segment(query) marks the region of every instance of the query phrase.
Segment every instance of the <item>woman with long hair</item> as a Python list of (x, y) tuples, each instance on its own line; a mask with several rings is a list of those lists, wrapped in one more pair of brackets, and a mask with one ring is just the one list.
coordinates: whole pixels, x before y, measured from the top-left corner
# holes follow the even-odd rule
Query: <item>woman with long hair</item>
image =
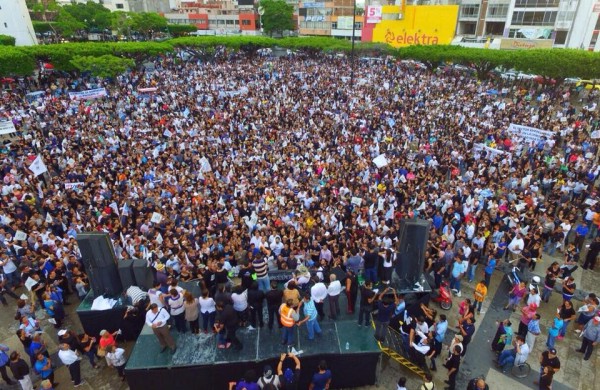
[(185, 319), (188, 323), (192, 334), (199, 334), (199, 304), (198, 299), (193, 297), (193, 296), (189, 291), (185, 291), (184, 296), (184, 301)]

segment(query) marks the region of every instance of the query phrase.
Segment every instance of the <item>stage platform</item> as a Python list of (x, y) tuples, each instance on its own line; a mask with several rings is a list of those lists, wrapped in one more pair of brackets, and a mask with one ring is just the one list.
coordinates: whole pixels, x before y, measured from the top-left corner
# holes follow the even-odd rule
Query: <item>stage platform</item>
[[(270, 364), (275, 371), (280, 354), (287, 351), (287, 347), (280, 344), (281, 336), (279, 329), (275, 329), (271, 332), (266, 328), (254, 330), (241, 329), (236, 332), (244, 347), (242, 351), (226, 350), (216, 348), (216, 336), (203, 334), (195, 335), (189, 333), (181, 334), (171, 331), (177, 343), (177, 350), (173, 355), (168, 350), (160, 354), (160, 346), (150, 327), (145, 326), (140, 335), (129, 358), (126, 368), (126, 376), (131, 390), (170, 388), (218, 390), (227, 389), (228, 382), (240, 380), (247, 369), (254, 369), (257, 374), (261, 374), (265, 365)], [(380, 351), (374, 338), (372, 327), (358, 327), (356, 320), (348, 319), (335, 321), (326, 320), (321, 323), (322, 336), (312, 341), (308, 340), (306, 326), (296, 327), (295, 349), (300, 352), (299, 356), (302, 367), (300, 388), (307, 388), (318, 363), (322, 359), (326, 360), (333, 373), (332, 388), (349, 388), (375, 384)], [(286, 364), (293, 364), (290, 359)]]

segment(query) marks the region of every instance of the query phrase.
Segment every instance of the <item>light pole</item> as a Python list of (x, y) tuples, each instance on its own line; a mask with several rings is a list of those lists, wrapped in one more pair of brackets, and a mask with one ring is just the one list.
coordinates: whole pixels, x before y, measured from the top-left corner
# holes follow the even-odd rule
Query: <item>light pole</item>
[(356, 0), (353, 0), (353, 24), (352, 28), (351, 49), (351, 69), (350, 86), (352, 89), (354, 82), (354, 67), (355, 63), (354, 59), (355, 51), (355, 36), (356, 14)]

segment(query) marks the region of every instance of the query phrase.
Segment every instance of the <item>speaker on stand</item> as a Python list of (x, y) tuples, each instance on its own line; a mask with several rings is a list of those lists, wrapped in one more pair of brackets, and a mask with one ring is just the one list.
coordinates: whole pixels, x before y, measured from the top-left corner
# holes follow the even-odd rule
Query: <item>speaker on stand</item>
[(117, 265), (117, 261), (112, 244), (107, 233), (92, 233), (82, 233), (78, 234), (76, 239), (82, 256), (82, 261), (90, 282), (90, 284), (95, 296), (105, 295), (113, 297), (117, 297), (122, 293), (123, 289)]

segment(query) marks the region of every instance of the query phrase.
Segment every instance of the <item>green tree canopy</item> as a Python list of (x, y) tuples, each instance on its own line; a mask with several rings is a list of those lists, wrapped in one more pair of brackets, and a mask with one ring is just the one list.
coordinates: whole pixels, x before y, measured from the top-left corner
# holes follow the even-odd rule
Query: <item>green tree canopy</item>
[(281, 33), (286, 30), (294, 30), (294, 25), (293, 18), (294, 10), (293, 6), (289, 4), (284, 0), (261, 0), (259, 5), (264, 12), (261, 18), (262, 27), (266, 33), (272, 36), (275, 33)]
[(199, 29), (195, 25), (185, 24), (168, 24), (167, 28), (170, 34), (176, 37), (180, 36), (184, 36), (190, 33), (195, 32)]
[(4, 35), (0, 34), (0, 46), (15, 46), (16, 41), (15, 37), (8, 35)]
[(79, 3), (70, 5), (66, 5), (61, 8), (66, 11), (77, 21), (85, 25), (85, 28), (89, 30), (102, 30), (110, 28), (112, 24), (113, 17), (109, 9), (105, 8), (103, 5), (90, 1), (86, 3)]
[(150, 36), (150, 32), (166, 31), (167, 25), (167, 21), (165, 17), (160, 15), (156, 13), (147, 13), (130, 13), (131, 23), (132, 29), (146, 36)]
[(69, 37), (73, 36), (76, 32), (85, 28), (86, 26), (84, 23), (79, 21), (65, 9), (61, 8), (58, 15), (57, 20), (54, 25), (56, 29), (61, 35), (65, 37)]
[(92, 75), (100, 77), (115, 77), (122, 74), (129, 69), (134, 67), (135, 63), (132, 59), (114, 56), (112, 55), (104, 55), (99, 57), (91, 56), (77, 56), (72, 59), (71, 62), (74, 67), (81, 71), (89, 71)]

